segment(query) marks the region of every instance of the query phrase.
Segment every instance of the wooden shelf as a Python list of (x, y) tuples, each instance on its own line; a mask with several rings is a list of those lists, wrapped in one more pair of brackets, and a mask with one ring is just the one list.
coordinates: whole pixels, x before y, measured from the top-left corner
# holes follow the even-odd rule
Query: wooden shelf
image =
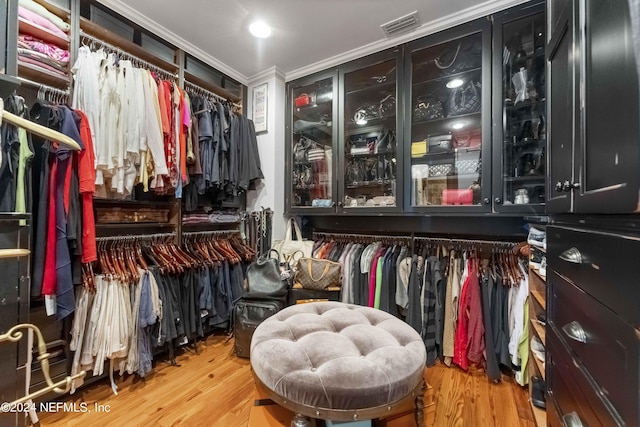
[(168, 62), (152, 54), (141, 46), (130, 41), (106, 29), (95, 23), (90, 21), (85, 18), (81, 17), (80, 27), (83, 32), (116, 47), (120, 48), (123, 52), (127, 53), (149, 63), (161, 69), (171, 73), (177, 74), (179, 70), (179, 66), (174, 63)]
[(19, 33), (29, 35), (60, 47), (67, 49), (69, 49), (70, 39), (68, 36), (63, 37), (46, 28), (34, 23), (28, 21), (23, 18), (19, 17)]
[(64, 90), (68, 90), (70, 85), (70, 77), (66, 76), (61, 76), (31, 64), (23, 63), (25, 62), (18, 61), (18, 76), (36, 82), (44, 84)]
[(540, 291), (536, 290), (531, 290), (530, 293), (541, 307), (542, 309), (546, 311), (546, 302), (544, 293)]
[(530, 406), (531, 406), (535, 421), (536, 426), (539, 427), (546, 427), (547, 425), (547, 420), (546, 411), (542, 409), (537, 407), (530, 402)]
[(545, 346), (546, 348), (546, 332), (544, 326), (543, 326), (537, 322), (539, 321), (532, 319), (530, 319), (530, 324), (533, 329), (538, 337), (541, 341), (544, 347)]
[[(539, 360), (531, 350), (529, 350), (529, 358), (533, 361), (533, 365), (535, 365), (535, 368), (543, 379), (544, 380), (546, 380), (545, 375), (545, 371), (543, 363)], [(533, 372), (530, 372), (530, 377), (533, 376)]]
[(233, 94), (227, 90), (213, 83), (207, 81), (186, 70), (184, 72), (184, 79), (188, 82), (203, 89), (207, 90), (216, 94), (233, 102), (237, 102), (242, 101), (240, 97)]
[(529, 270), (535, 274), (536, 278), (540, 280), (542, 283), (546, 285), (546, 278), (540, 275), (539, 271), (535, 268), (530, 266)]

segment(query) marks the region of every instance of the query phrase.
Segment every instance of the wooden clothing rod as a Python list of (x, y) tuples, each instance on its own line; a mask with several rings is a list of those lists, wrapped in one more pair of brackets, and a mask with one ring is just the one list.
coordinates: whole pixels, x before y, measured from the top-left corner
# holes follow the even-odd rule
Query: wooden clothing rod
[(110, 51), (130, 60), (138, 65), (163, 75), (169, 79), (178, 79), (178, 75), (163, 69), (120, 48), (82, 31), (80, 31), (80, 37), (86, 39), (103, 47)]
[(222, 102), (230, 102), (235, 106), (240, 108), (242, 104), (236, 103), (229, 99), (208, 90), (196, 85), (196, 84), (192, 83), (187, 80), (184, 80), (184, 86), (185, 90), (193, 95), (202, 95), (212, 97)]
[(189, 232), (183, 233), (183, 237), (186, 238), (204, 237), (211, 236), (216, 236), (227, 235), (240, 234), (240, 230), (210, 230), (212, 231)]
[(468, 239), (455, 239), (432, 237), (424, 237), (409, 235), (380, 235), (358, 234), (341, 233), (321, 232), (313, 232), (314, 239), (317, 237), (333, 238), (340, 239), (340, 238), (355, 239), (380, 240), (391, 240), (420, 241), (438, 244), (459, 245), (482, 245), (506, 248), (511, 248), (517, 245), (518, 242), (497, 241)]
[(345, 238), (362, 239), (377, 240), (375, 239), (384, 240), (411, 240), (413, 236), (409, 235), (402, 236), (394, 235), (381, 235), (359, 234), (340, 233), (320, 232), (314, 232), (313, 235), (316, 236), (332, 238)]
[(155, 233), (157, 234), (135, 235), (112, 236), (108, 237), (100, 237), (96, 238), (96, 242), (131, 242), (136, 241), (151, 240), (158, 241), (172, 239), (176, 237), (176, 233)]

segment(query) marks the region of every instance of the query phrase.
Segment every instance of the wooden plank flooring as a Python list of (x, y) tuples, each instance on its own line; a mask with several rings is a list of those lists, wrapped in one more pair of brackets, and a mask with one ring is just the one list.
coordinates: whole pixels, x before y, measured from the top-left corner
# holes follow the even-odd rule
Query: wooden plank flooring
[[(66, 402), (86, 402), (89, 409), (94, 409), (94, 404), (109, 405), (110, 413), (39, 413), (40, 425), (44, 427), (83, 426), (119, 427), (158, 426), (164, 427), (183, 426), (219, 426), (223, 427), (246, 426), (255, 395), (249, 360), (235, 357), (232, 352), (233, 341), (226, 341), (225, 335), (214, 335), (199, 343), (197, 355), (191, 348), (176, 357), (179, 366), (172, 366), (166, 361), (157, 361), (153, 373), (143, 380), (134, 375), (116, 379), (119, 389), (117, 396), (113, 395), (108, 381), (102, 381), (82, 389), (72, 396), (65, 398)], [(434, 388), (436, 403), (436, 427), (443, 427), (534, 427), (535, 423), (528, 401), (528, 391), (504, 375), (500, 384), (490, 384), (483, 372), (466, 373), (457, 368), (449, 368), (439, 363), (427, 371), (427, 380)]]

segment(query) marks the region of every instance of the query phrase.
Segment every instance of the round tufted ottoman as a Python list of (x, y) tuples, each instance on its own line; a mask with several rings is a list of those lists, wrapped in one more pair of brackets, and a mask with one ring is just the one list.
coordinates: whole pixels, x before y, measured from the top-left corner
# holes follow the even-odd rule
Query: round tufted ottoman
[(388, 313), (372, 308), (333, 302), (317, 302), (288, 307), (261, 323), (256, 329), (251, 342), (250, 358), (255, 378), (264, 385), (274, 401), (298, 414), (335, 421), (360, 420), (379, 418), (415, 404), (417, 425), (422, 426), (422, 397), (424, 393), (423, 371), (426, 358), (425, 346), (420, 336), (412, 327)]

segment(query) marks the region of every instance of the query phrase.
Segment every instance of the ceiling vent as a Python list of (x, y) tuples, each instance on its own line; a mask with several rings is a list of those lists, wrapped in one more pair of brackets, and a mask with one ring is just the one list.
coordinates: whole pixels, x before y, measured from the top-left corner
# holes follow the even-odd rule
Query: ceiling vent
[(399, 34), (407, 32), (419, 27), (420, 24), (417, 12), (417, 10), (399, 18), (393, 20), (381, 25), (381, 28), (385, 34), (387, 38), (392, 38)]

